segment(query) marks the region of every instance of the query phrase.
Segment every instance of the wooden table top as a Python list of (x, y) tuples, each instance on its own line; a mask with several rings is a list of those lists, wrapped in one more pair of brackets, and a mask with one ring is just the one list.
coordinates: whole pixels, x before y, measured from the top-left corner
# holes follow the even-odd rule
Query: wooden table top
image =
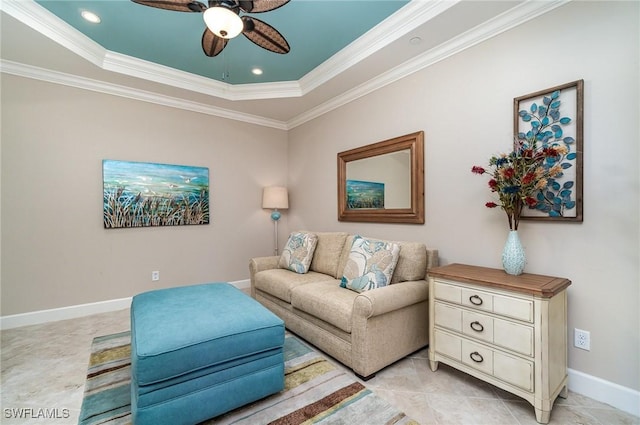
[(504, 270), (484, 267), (460, 264), (451, 264), (444, 266), (429, 269), (428, 274), (430, 276), (453, 280), (468, 283), (475, 284), (518, 292), (546, 298), (550, 298), (568, 287), (572, 282), (565, 278), (526, 273), (516, 276), (507, 274)]

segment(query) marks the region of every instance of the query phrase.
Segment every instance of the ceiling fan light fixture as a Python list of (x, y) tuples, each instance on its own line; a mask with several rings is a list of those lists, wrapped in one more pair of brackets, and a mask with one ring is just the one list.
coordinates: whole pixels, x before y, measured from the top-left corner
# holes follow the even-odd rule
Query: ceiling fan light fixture
[(223, 6), (215, 6), (209, 8), (204, 11), (203, 17), (206, 25), (216, 36), (227, 39), (234, 38), (242, 32), (244, 25), (242, 20), (237, 13)]

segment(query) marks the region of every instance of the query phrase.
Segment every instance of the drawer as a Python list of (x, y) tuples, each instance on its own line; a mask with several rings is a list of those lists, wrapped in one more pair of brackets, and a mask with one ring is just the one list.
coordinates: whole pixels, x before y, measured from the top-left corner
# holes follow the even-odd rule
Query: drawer
[(461, 288), (461, 304), (468, 307), (528, 322), (533, 324), (533, 301), (519, 298), (506, 296), (469, 288)]
[(523, 325), (499, 319), (495, 319), (493, 325), (493, 343), (504, 348), (532, 357), (534, 356), (534, 332), (533, 327)]
[(534, 392), (534, 366), (532, 362), (513, 356), (507, 354), (499, 351), (494, 351), (494, 376), (499, 379), (530, 392)]
[(461, 341), (461, 362), (466, 365), (472, 368), (497, 378), (511, 385), (513, 385), (530, 392), (534, 392), (534, 367), (533, 362), (514, 356), (508, 354), (474, 342), (463, 339)]
[(489, 375), (493, 375), (494, 366), (493, 363), (493, 350), (478, 344), (463, 339), (461, 353), (462, 358), (461, 360), (464, 364)]
[(435, 342), (434, 347), (437, 353), (447, 356), (455, 360), (460, 361), (461, 359), (461, 339), (453, 335), (435, 329)]
[(462, 310), (459, 308), (437, 302), (435, 304), (435, 324), (439, 326), (453, 330), (453, 331), (462, 332)]
[(533, 314), (534, 310), (533, 305), (533, 301), (524, 299), (504, 296), (495, 294), (493, 298), (493, 309), (494, 313), (505, 316), (528, 322), (533, 323)]
[(465, 306), (489, 312), (493, 312), (493, 294), (482, 291), (469, 288), (461, 288), (461, 304)]
[(494, 338), (494, 333), (493, 329), (494, 319), (490, 316), (470, 311), (464, 310), (462, 314), (462, 333), (466, 335), (492, 343)]
[(485, 373), (491, 375), (493, 371), (493, 353), (491, 349), (469, 341), (454, 335), (435, 329), (435, 342), (434, 347), (437, 353), (451, 358), (457, 361), (472, 367)]
[[(516, 323), (468, 310), (462, 310), (462, 333), (468, 336), (485, 341), (522, 354), (532, 357), (534, 352), (533, 338), (534, 336), (533, 327)], [(436, 317), (437, 319), (438, 310), (436, 310)]]
[(436, 280), (434, 284), (434, 298), (437, 299), (459, 304), (461, 303), (461, 287), (452, 285), (447, 283)]

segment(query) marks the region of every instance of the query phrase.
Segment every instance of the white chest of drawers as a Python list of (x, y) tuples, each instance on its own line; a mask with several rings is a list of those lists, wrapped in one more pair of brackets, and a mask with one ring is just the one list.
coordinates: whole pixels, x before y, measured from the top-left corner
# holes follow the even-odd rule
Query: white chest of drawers
[(446, 265), (429, 270), (430, 341), (429, 352), (430, 367), (435, 372), (440, 361), (525, 399), (534, 406), (537, 422), (548, 423), (552, 406), (557, 396), (566, 397), (567, 386), (567, 302), (566, 289), (571, 283), (568, 279), (524, 273), (519, 276), (508, 275), (502, 270), (458, 264)]

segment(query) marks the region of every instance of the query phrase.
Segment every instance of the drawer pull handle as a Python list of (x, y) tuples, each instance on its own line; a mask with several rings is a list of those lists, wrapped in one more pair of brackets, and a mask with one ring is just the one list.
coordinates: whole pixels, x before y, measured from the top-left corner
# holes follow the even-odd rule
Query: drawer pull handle
[(481, 297), (477, 295), (473, 295), (469, 297), (469, 299), (470, 303), (478, 306), (483, 304), (483, 301)]
[(483, 358), (481, 354), (476, 351), (470, 353), (470, 357), (474, 362), (479, 363), (483, 362), (484, 359)]
[(470, 325), (471, 329), (477, 332), (482, 332), (484, 329), (483, 325), (479, 322), (477, 321), (473, 321), (475, 322), (471, 322)]

